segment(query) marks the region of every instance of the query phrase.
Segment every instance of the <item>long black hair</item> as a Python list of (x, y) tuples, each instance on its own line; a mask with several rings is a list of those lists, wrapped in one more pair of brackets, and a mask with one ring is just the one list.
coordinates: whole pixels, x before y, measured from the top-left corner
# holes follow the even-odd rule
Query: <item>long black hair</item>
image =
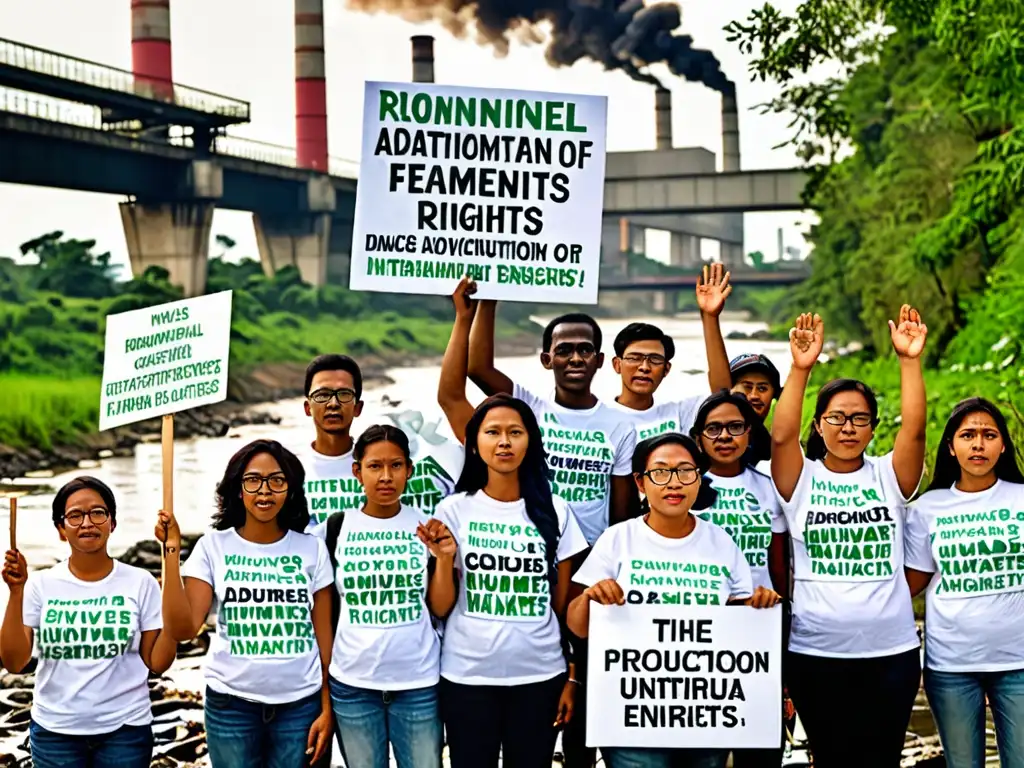
[(476, 409), (466, 425), (466, 455), (463, 469), (455, 488), (456, 493), (464, 492), (469, 494), (481, 491), (487, 484), (489, 476), (488, 467), (478, 453), (478, 435), (487, 413), (495, 408), (509, 408), (519, 413), (528, 437), (528, 444), (525, 456), (518, 470), (520, 492), (526, 507), (527, 515), (544, 540), (549, 580), (553, 589), (557, 581), (555, 562), (560, 534), (559, 521), (554, 505), (548, 466), (540, 429), (533, 411), (523, 401), (505, 394), (498, 394), (483, 401)]
[[(642, 440), (636, 447), (632, 461), (632, 472), (637, 479), (645, 474), (650, 456), (653, 452), (664, 445), (679, 445), (686, 449), (692, 456), (699, 473), (700, 486), (691, 510), (700, 510), (710, 508), (718, 497), (718, 491), (714, 489), (705, 475), (709, 467), (710, 460), (699, 448), (695, 441), (687, 435), (669, 432)], [(645, 497), (641, 504), (641, 514), (649, 513), (650, 505)]]
[(271, 455), (279, 464), (288, 484), (287, 497), (277, 516), (277, 522), (282, 530), (291, 530), (301, 533), (305, 531), (310, 519), (304, 485), (306, 473), (301, 462), (293, 453), (276, 441), (261, 439), (249, 443), (234, 454), (228, 462), (224, 475), (216, 490), (217, 511), (213, 516), (212, 526), (216, 531), (242, 527), (246, 520), (246, 511), (242, 497), (242, 478), (249, 463), (256, 455), (264, 453)]
[(864, 383), (858, 380), (846, 378), (842, 378), (833, 380), (822, 386), (818, 392), (813, 420), (808, 434), (806, 446), (806, 458), (813, 460), (823, 460), (828, 453), (823, 439), (816, 426), (826, 411), (833, 397), (842, 392), (853, 391), (861, 393), (865, 398), (867, 402), (872, 421), (871, 426), (873, 430), (878, 424), (878, 408), (877, 399), (872, 389)]
[(992, 417), (1001, 435), (1004, 448), (995, 465), (994, 471), (997, 478), (1008, 482), (1024, 484), (1024, 478), (1017, 462), (1016, 450), (1004, 416), (998, 407), (984, 398), (972, 397), (961, 401), (953, 409), (944, 429), (937, 451), (932, 481), (927, 491), (950, 488), (960, 479), (962, 470), (956, 457), (951, 452), (951, 447), (955, 434), (967, 416), (973, 413), (984, 412)]
[(58, 490), (52, 501), (52, 519), (54, 526), (59, 528), (63, 526), (68, 501), (73, 494), (83, 490), (92, 490), (98, 494), (106, 507), (112, 525), (116, 523), (117, 506), (113, 491), (102, 481), (95, 477), (86, 475), (82, 475), (71, 480)]
[(699, 409), (689, 434), (703, 454), (700, 437), (706, 425), (708, 415), (720, 405), (729, 404), (736, 406), (749, 429), (749, 437), (748, 448), (739, 459), (741, 467), (754, 466), (761, 461), (769, 459), (771, 454), (771, 435), (748, 401), (742, 394), (730, 392), (726, 389), (721, 389), (704, 400)]

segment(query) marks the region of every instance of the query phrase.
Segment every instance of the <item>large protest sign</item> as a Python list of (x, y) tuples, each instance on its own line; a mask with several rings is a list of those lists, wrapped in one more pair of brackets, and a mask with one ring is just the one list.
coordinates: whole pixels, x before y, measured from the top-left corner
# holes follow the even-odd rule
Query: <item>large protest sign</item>
[(422, 294), (450, 294), (464, 274), (471, 274), (478, 283), (478, 297), (593, 305), (597, 300), (604, 176), (607, 103), (606, 97), (432, 85), (368, 82), (365, 89), (363, 143), (354, 225), (350, 282), (351, 289)]
[(173, 302), (113, 315), (107, 317), (99, 428), (103, 430), (222, 401), (227, 397), (227, 384), (232, 292), (225, 292)]
[(594, 747), (717, 748), (769, 748), (779, 746), (781, 737), (781, 650), (782, 608), (756, 609), (739, 606), (696, 607), (632, 604), (613, 606), (590, 605), (586, 745)]

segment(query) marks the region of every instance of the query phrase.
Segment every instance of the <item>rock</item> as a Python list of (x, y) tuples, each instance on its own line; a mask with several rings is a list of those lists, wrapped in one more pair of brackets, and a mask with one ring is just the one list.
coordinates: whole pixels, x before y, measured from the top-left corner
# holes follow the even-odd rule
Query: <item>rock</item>
[(8, 461), (15, 457), (18, 453), (16, 449), (8, 445), (0, 443), (0, 461)]

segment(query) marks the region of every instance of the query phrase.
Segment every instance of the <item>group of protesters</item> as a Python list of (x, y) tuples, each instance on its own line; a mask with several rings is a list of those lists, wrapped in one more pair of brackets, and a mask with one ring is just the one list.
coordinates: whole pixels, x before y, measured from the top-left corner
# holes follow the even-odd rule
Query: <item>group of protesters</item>
[[(800, 314), (790, 333), (791, 366), (784, 387), (777, 367), (763, 354), (728, 358), (718, 320), (733, 287), (718, 264), (705, 267), (696, 291), (707, 355), (708, 391), (688, 398), (661, 397), (676, 352), (673, 339), (651, 323), (631, 323), (615, 337), (612, 366), (623, 384), (615, 400), (600, 401), (591, 384), (605, 361), (600, 324), (576, 312), (552, 319), (542, 334), (540, 364), (554, 375), (551, 394), (531, 393), (494, 366), (495, 301), (478, 300), (468, 277), (453, 292), (455, 319), (438, 382), (438, 402), (459, 445), (445, 461), (422, 461), (407, 432), (388, 423), (355, 430), (362, 408), (362, 373), (353, 358), (328, 353), (310, 362), (305, 381), (305, 408), (316, 438), (294, 452), (270, 438), (249, 442), (230, 459), (218, 486), (211, 529), (185, 554), (179, 525), (170, 509), (156, 514), (155, 533), (163, 552), (162, 580), (110, 557), (107, 542), (117, 523), (116, 495), (96, 477), (77, 476), (54, 496), (51, 519), (70, 556), (52, 568), (31, 572), (21, 551), (7, 551), (2, 575), (11, 593), (0, 634), (0, 660), (14, 672), (38, 658), (30, 730), (31, 759), (37, 767), (140, 768), (151, 763), (154, 742), (148, 676), (169, 670), (180, 644), (215, 624), (205, 668), (204, 720), (212, 768), (325, 766), (336, 741), (349, 768), (438, 768), (446, 747), (452, 768), (549, 768), (560, 732), (565, 767), (591, 768), (599, 757), (585, 738), (590, 603), (612, 606), (628, 603), (636, 561), (711, 565), (727, 576), (709, 588), (644, 585), (644, 593), (682, 592), (678, 605), (733, 605), (784, 611), (783, 724), (795, 705), (818, 767), (898, 767), (923, 665), (911, 598), (926, 592), (924, 684), (950, 768), (974, 768), (985, 763), (985, 703), (991, 705), (1003, 768), (1024, 768), (1024, 552), (1024, 484), (1005, 418), (994, 404), (975, 397), (954, 405), (943, 433), (929, 486), (923, 491), (927, 400), (921, 362), (928, 331), (917, 310), (906, 304), (888, 325), (900, 375), (899, 426), (891, 453), (867, 456), (879, 418), (879, 402), (867, 383), (839, 378), (820, 387), (804, 445), (800, 438), (808, 380), (823, 351), (824, 322), (817, 314)], [(609, 768), (725, 768), (731, 750), (639, 748), (597, 744)], [(786, 727), (774, 749), (731, 749), (735, 768), (780, 768)], [(487, 396), (476, 406), (466, 396), (470, 380)]]

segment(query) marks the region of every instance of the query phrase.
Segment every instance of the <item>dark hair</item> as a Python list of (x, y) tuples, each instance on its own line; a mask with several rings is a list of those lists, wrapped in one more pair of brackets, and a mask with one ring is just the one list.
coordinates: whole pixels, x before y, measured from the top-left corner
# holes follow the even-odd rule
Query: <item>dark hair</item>
[(565, 324), (584, 324), (591, 327), (595, 349), (600, 352), (603, 338), (601, 329), (594, 318), (584, 313), (567, 313), (559, 316), (550, 321), (543, 331), (542, 342), (543, 352), (550, 352), (554, 332), (557, 326)]
[(556, 557), (560, 531), (558, 518), (554, 505), (548, 466), (540, 429), (533, 411), (523, 401), (504, 394), (498, 394), (483, 401), (476, 409), (466, 425), (465, 460), (463, 469), (455, 487), (455, 492), (475, 493), (482, 490), (488, 482), (489, 471), (477, 448), (479, 431), (488, 411), (502, 407), (514, 409), (522, 420), (528, 436), (528, 445), (524, 459), (518, 470), (520, 492), (526, 507), (527, 516), (537, 529), (544, 541), (549, 580), (553, 588), (557, 582)]
[(325, 371), (345, 371), (351, 375), (356, 396), (356, 402), (361, 399), (363, 383), (360, 367), (354, 359), (346, 355), (334, 354), (325, 354), (314, 358), (307, 367), (305, 375), (304, 391), (307, 397), (310, 393), (313, 379), (317, 373)]
[(67, 483), (58, 490), (52, 502), (52, 519), (54, 526), (59, 528), (63, 526), (66, 509), (69, 498), (78, 491), (91, 490), (97, 493), (101, 498), (107, 509), (112, 524), (116, 521), (116, 502), (113, 492), (104, 482), (92, 476), (83, 475), (75, 478)]
[(946, 423), (938, 448), (932, 479), (927, 491), (950, 488), (960, 479), (962, 470), (956, 457), (950, 453), (950, 447), (955, 434), (966, 417), (972, 413), (983, 412), (989, 414), (994, 420), (1003, 440), (1004, 450), (997, 461), (994, 470), (997, 478), (1008, 482), (1024, 484), (1024, 478), (1018, 465), (1015, 448), (1004, 416), (997, 406), (985, 399), (978, 397), (972, 397), (961, 401), (954, 407), (950, 416)]
[(282, 530), (291, 530), (301, 533), (305, 531), (310, 519), (304, 486), (305, 472), (303, 465), (295, 455), (277, 441), (259, 439), (249, 443), (234, 454), (228, 462), (224, 475), (216, 489), (217, 512), (213, 516), (212, 526), (216, 531), (242, 527), (246, 520), (246, 511), (242, 498), (242, 479), (246, 468), (255, 455), (265, 453), (275, 457), (287, 479), (288, 485), (287, 497), (277, 517), (278, 523)]
[(813, 460), (823, 460), (827, 454), (827, 450), (823, 438), (815, 427), (824, 414), (834, 396), (843, 392), (853, 391), (861, 393), (867, 401), (872, 420), (872, 430), (878, 425), (878, 406), (876, 396), (869, 386), (858, 380), (846, 378), (832, 380), (820, 388), (817, 397), (813, 420), (808, 434), (806, 446), (806, 458)]
[[(635, 476), (642, 476), (647, 470), (647, 464), (652, 453), (659, 448), (666, 445), (679, 445), (686, 449), (693, 457), (700, 475), (700, 488), (691, 509), (700, 510), (712, 507), (719, 493), (705, 476), (710, 462), (707, 457), (690, 437), (680, 433), (669, 432), (643, 440), (636, 447), (632, 461), (632, 471)], [(645, 497), (641, 506), (641, 515), (649, 511), (649, 504)]]
[(355, 462), (360, 462), (369, 446), (376, 443), (385, 442), (392, 443), (400, 448), (407, 462), (411, 462), (411, 455), (408, 435), (400, 429), (392, 425), (372, 425), (363, 432), (356, 442), (353, 451), (353, 458)]
[(703, 400), (689, 434), (703, 454), (700, 437), (711, 411), (723, 404), (731, 404), (737, 407), (743, 419), (749, 427), (749, 447), (739, 459), (742, 467), (754, 466), (759, 462), (771, 457), (771, 435), (748, 401), (743, 395), (722, 389)]
[(628, 325), (619, 332), (614, 341), (613, 348), (617, 357), (622, 357), (626, 350), (631, 344), (642, 341), (654, 341), (659, 342), (663, 345), (666, 360), (671, 361), (675, 353), (675, 347), (673, 339), (656, 326), (651, 324), (635, 322)]

